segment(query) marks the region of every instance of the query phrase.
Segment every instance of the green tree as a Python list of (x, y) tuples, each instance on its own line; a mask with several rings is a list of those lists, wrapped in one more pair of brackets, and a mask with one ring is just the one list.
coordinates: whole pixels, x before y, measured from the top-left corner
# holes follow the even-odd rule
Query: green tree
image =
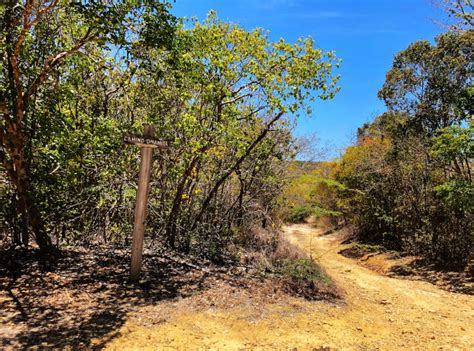
[(444, 0), (444, 6), (448, 14), (458, 22), (451, 27), (457, 29), (466, 29), (473, 28), (474, 24), (474, 6), (471, 0)]
[(148, 54), (150, 64), (137, 72), (137, 90), (142, 92), (134, 110), (143, 112), (151, 122), (160, 126), (158, 133), (160, 137), (174, 140), (169, 161), (162, 164), (168, 174), (160, 189), (171, 189), (164, 195), (158, 195), (162, 200), (160, 212), (167, 214), (164, 225), (168, 244), (172, 247), (181, 247), (188, 251), (192, 243), (220, 241), (208, 235), (226, 236), (236, 224), (242, 223), (242, 216), (251, 215), (243, 209), (261, 207), (261, 213), (267, 213), (269, 203), (275, 202), (270, 195), (272, 188), (276, 194), (278, 179), (273, 173), (276, 161), (287, 158), (291, 139), (288, 132), (290, 121), (286, 113), (309, 113), (308, 100), (332, 98), (337, 90), (337, 77), (331, 73), (338, 62), (333, 52), (327, 52), (315, 47), (312, 38), (302, 38), (292, 45), (283, 41), (270, 42), (266, 33), (260, 29), (247, 31), (235, 24), (220, 22), (212, 12), (203, 23), (196, 22), (191, 29), (181, 29), (178, 34), (176, 52), (151, 50)]
[(472, 87), (473, 66), (474, 32), (469, 31), (451, 32), (442, 34), (436, 38), (436, 45), (432, 45), (426, 41), (419, 41), (412, 44), (405, 50), (396, 55), (392, 67), (387, 74), (385, 83), (378, 94), (390, 110), (403, 113), (409, 116), (407, 127), (416, 133), (424, 133), (428, 138), (436, 135), (438, 129), (461, 123), (472, 117), (474, 104), (473, 95), (469, 92)]
[(473, 245), (472, 206), (472, 134), (473, 102), (472, 88), (473, 66), (473, 34), (471, 30), (444, 33), (436, 38), (436, 46), (424, 41), (416, 42), (395, 56), (394, 62), (379, 93), (389, 110), (359, 130), (358, 144), (347, 150), (342, 159), (338, 179), (349, 188), (359, 192), (346, 193), (349, 212), (361, 238), (386, 244), (396, 248), (419, 254), (423, 254), (450, 264), (464, 264)]
[(92, 56), (94, 48), (105, 49), (110, 45), (120, 45), (127, 47), (133, 45), (128, 39), (132, 30), (132, 39), (136, 46), (146, 44), (152, 30), (160, 30), (159, 34), (163, 34), (163, 41), (170, 40), (174, 19), (168, 14), (166, 5), (162, 3), (129, 1), (105, 2), (85, 1), (81, 2), (56, 0), (10, 0), (3, 3), (0, 9), (0, 19), (2, 26), (0, 41), (1, 52), (0, 73), (0, 108), (2, 116), (0, 127), (0, 159), (15, 189), (23, 229), (22, 244), (28, 247), (30, 227), (40, 248), (48, 248), (51, 244), (32, 184), (30, 165), (32, 158), (34, 140), (41, 137), (50, 121), (48, 119), (61, 118), (61, 115), (36, 113), (40, 107), (45, 112), (49, 109), (48, 103), (55, 104), (49, 93), (62, 83), (59, 73), (62, 68), (67, 67), (72, 70), (81, 58), (89, 56), (93, 62)]

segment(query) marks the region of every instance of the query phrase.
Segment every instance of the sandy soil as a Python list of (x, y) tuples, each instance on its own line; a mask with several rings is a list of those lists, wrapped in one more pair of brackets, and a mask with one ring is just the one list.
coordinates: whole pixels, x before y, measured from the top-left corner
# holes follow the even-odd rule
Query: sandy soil
[(214, 308), (198, 313), (186, 307), (185, 300), (168, 311), (165, 321), (155, 326), (141, 324), (139, 315), (129, 319), (105, 347), (110, 350), (133, 350), (246, 349), (261, 350), (265, 349), (330, 350), (474, 350), (474, 296), (451, 293), (425, 282), (390, 278), (358, 265), (357, 261), (343, 257), (337, 253), (341, 249), (338, 233), (319, 237), (319, 232), (308, 225), (293, 225), (284, 229), (290, 241), (302, 247), (316, 257), (345, 294), (345, 304), (333, 304), (325, 302), (310, 302), (295, 298), (285, 301), (261, 306), (251, 301), (243, 301), (227, 308)]

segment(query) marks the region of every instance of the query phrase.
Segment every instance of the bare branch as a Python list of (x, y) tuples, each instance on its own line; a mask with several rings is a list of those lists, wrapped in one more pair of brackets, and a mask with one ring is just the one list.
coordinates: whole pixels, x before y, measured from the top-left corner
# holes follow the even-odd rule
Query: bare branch
[(244, 154), (220, 177), (211, 190), (204, 201), (200, 211), (196, 217), (194, 221), (192, 229), (195, 229), (200, 220), (215, 194), (224, 182), (233, 172), (237, 170), (242, 163), (252, 152), (255, 147), (263, 140), (264, 140), (271, 128), (284, 114), (283, 112), (279, 112), (266, 124), (264, 128), (258, 136), (247, 148)]

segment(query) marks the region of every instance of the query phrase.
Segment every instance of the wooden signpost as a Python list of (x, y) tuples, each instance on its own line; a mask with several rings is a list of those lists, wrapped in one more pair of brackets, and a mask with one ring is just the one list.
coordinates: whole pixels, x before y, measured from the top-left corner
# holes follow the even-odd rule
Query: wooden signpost
[(151, 169), (153, 148), (160, 148), (162, 149), (167, 147), (167, 142), (154, 139), (155, 127), (145, 124), (143, 136), (138, 136), (126, 134), (123, 139), (125, 143), (139, 146), (141, 149), (141, 160), (139, 172), (139, 177), (135, 211), (131, 259), (130, 280), (134, 282), (138, 281), (139, 275), (141, 270), (144, 235), (148, 196), (150, 185), (150, 175)]

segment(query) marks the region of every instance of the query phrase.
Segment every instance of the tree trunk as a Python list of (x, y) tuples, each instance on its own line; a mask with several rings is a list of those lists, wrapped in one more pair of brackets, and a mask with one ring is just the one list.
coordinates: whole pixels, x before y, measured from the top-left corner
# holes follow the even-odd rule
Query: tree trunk
[(42, 250), (51, 249), (51, 241), (45, 230), (41, 214), (37, 207), (31, 194), (31, 186), (28, 174), (26, 161), (24, 152), (25, 138), (22, 133), (17, 127), (10, 126), (8, 135), (7, 152), (12, 162), (4, 162), (11, 180), (16, 190), (18, 199), (18, 211), (21, 215), (22, 226), (22, 235), (21, 239), (23, 246), (28, 247), (30, 239), (30, 226), (38, 245)]
[(184, 172), (180, 181), (177, 188), (172, 207), (170, 214), (167, 221), (167, 241), (169, 246), (174, 249), (176, 248), (176, 241), (177, 229), (176, 222), (179, 216), (180, 211), (181, 207), (182, 198), (186, 184), (200, 156), (195, 156), (192, 160)]
[(258, 136), (247, 148), (244, 154), (235, 162), (233, 166), (228, 169), (216, 182), (208, 194), (204, 201), (200, 211), (195, 218), (191, 230), (195, 229), (211, 202), (214, 196), (221, 186), (233, 172), (237, 170), (242, 162), (251, 154), (253, 150), (266, 136), (272, 127), (284, 114), (283, 112), (280, 112), (272, 118), (266, 125)]

